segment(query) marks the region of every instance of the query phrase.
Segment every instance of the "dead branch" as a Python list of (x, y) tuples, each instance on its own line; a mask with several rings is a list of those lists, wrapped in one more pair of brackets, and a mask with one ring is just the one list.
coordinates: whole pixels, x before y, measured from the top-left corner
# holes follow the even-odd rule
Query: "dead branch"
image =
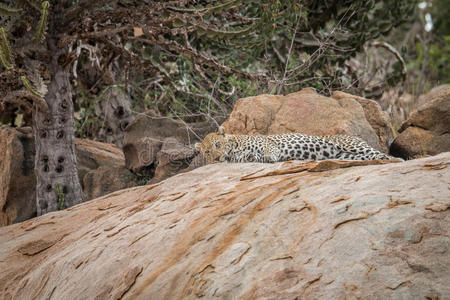
[(289, 65), (289, 61), (294, 43), (297, 32), (298, 27), (301, 19), (301, 10), (297, 17), (297, 20), (294, 31), (291, 41), (290, 46), (286, 59), (284, 71), (283, 76), (278, 89), (277, 94), (280, 94), (286, 80), (286, 77)]
[(232, 73), (237, 74), (245, 78), (253, 80), (266, 80), (266, 76), (258, 74), (252, 74), (247, 72), (241, 71), (236, 69), (222, 64), (215, 58), (209, 58), (204, 54), (198, 51), (193, 48), (188, 47), (184, 47), (175, 41), (167, 40), (161, 37), (157, 40), (152, 40), (138, 37), (133, 39), (134, 40), (152, 45), (156, 44), (166, 46), (170, 50), (183, 54), (191, 58), (193, 62), (215, 68), (224, 74), (230, 74)]
[(371, 43), (371, 45), (375, 47), (382, 47), (384, 48), (393, 54), (394, 54), (397, 59), (398, 59), (402, 66), (402, 76), (403, 80), (406, 80), (407, 73), (407, 69), (406, 64), (404, 60), (398, 51), (391, 45), (386, 42), (382, 42), (376, 41)]

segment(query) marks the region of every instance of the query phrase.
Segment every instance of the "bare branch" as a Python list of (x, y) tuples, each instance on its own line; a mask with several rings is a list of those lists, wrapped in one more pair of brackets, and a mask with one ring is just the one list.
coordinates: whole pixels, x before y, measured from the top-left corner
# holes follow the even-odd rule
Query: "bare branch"
[(252, 80), (266, 80), (266, 76), (257, 74), (253, 74), (238, 70), (234, 68), (221, 64), (217, 59), (213, 58), (209, 58), (204, 54), (198, 51), (193, 48), (188, 47), (184, 47), (174, 41), (170, 41), (160, 37), (157, 41), (143, 38), (137, 37), (139, 38), (134, 38), (134, 40), (153, 45), (155, 44), (164, 45), (170, 50), (180, 53), (182, 53), (191, 58), (194, 62), (213, 67), (217, 69), (221, 72), (225, 74), (229, 74), (233, 73)]
[(383, 42), (376, 41), (371, 43), (371, 45), (375, 47), (382, 47), (386, 49), (390, 52), (394, 54), (401, 64), (402, 66), (402, 74), (403, 80), (406, 80), (407, 73), (407, 69), (406, 64), (404, 60), (398, 51), (391, 45), (386, 42)]
[(108, 0), (103, 0), (95, 1), (89, 0), (85, 0), (80, 2), (65, 14), (63, 19), (66, 25), (67, 24), (68, 24), (77, 18), (85, 11), (92, 7), (94, 4), (98, 6), (101, 6), (109, 2)]
[(289, 66), (289, 61), (294, 43), (297, 32), (298, 26), (300, 22), (301, 18), (301, 10), (297, 16), (297, 20), (294, 31), (291, 41), (290, 47), (287, 54), (285, 66), (282, 80), (281, 81), (278, 89), (277, 94), (281, 94), (280, 93), (284, 85), (286, 78), (287, 71)]

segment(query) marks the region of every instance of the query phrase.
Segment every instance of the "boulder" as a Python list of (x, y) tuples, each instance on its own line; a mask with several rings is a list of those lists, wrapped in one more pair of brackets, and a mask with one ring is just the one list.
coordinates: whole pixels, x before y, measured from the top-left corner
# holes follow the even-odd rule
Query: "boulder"
[(7, 126), (2, 126), (0, 129), (0, 227), (26, 220), (37, 215), (35, 190), (36, 180), (34, 173), (34, 139), (31, 133), (23, 133)]
[(450, 86), (450, 84), (444, 84), (435, 87), (425, 94), (420, 95), (414, 105), (415, 110), (416, 109), (425, 104), (433, 100), (434, 99), (444, 97), (449, 94)]
[(162, 141), (162, 146), (157, 155), (157, 159), (158, 163), (156, 168), (154, 177), (151, 179), (150, 183), (155, 183), (163, 180), (167, 178), (172, 176), (189, 167), (191, 162), (196, 155), (196, 151), (192, 147), (188, 147), (178, 142), (176, 138), (170, 137)]
[(124, 155), (121, 149), (115, 145), (84, 139), (75, 139), (75, 147), (76, 151), (78, 172), (80, 181), (87, 201), (110, 193), (122, 189), (136, 186), (140, 184), (146, 184), (141, 179), (126, 168)]
[(273, 134), (293, 132), (298, 132), (313, 135), (347, 134), (360, 137), (366, 141), (374, 148), (387, 152), (389, 140), (393, 137), (389, 127), (389, 121), (376, 102), (344, 93), (335, 93), (333, 98), (323, 96), (318, 94), (311, 88), (305, 88), (298, 92), (289, 94), (285, 96), (279, 95), (263, 95), (245, 98), (238, 100), (229, 118), (223, 125), (227, 133), (236, 134)]
[[(26, 220), (36, 216), (36, 196), (35, 192), (36, 182), (34, 171), (34, 139), (31, 133), (24, 130), (19, 131), (7, 126), (1, 126), (0, 132), (0, 227)], [(125, 167), (125, 160), (121, 149), (113, 145), (88, 140), (76, 139), (75, 144), (79, 177), (87, 200), (127, 187), (135, 186), (139, 183), (136, 176), (124, 176), (130, 173)], [(99, 167), (104, 167), (96, 172)], [(84, 178), (89, 174), (88, 178)]]
[(0, 228), (0, 299), (214, 299), (446, 299), (450, 293), (450, 236), (449, 168), (450, 152), (436, 156), (404, 162), (377, 165), (380, 161), (335, 161), (309, 162), (293, 161), (271, 164), (211, 164), (183, 174), (179, 174), (156, 184), (119, 191), (65, 210), (48, 214), (22, 223)]
[(380, 105), (376, 101), (338, 91), (334, 91), (332, 97), (338, 100), (347, 98), (356, 100), (362, 106), (364, 111), (365, 117), (368, 122), (375, 131), (377, 135), (380, 144), (380, 148), (383, 152), (388, 153), (390, 145), (394, 139), (394, 134), (395, 132), (391, 124), (390, 118), (388, 113), (382, 110)]
[(88, 200), (96, 198), (110, 193), (114, 191), (136, 186), (140, 184), (145, 184), (146, 181), (142, 182), (138, 177), (123, 165), (119, 166), (114, 166), (104, 165), (106, 166), (101, 166), (88, 172), (83, 178), (83, 192)]
[(425, 104), (413, 111), (407, 121), (401, 127), (399, 131), (400, 133), (391, 146), (391, 154), (407, 159), (419, 157), (427, 155), (433, 155), (444, 152), (450, 151), (450, 85), (447, 86), (434, 92), (430, 92), (430, 98), (423, 100)]
[(114, 145), (91, 140), (85, 139), (80, 139), (76, 138), (75, 141), (75, 145), (77, 160), (79, 179), (83, 186), (83, 179), (87, 173), (100, 167), (100, 166), (117, 167), (124, 167), (125, 163), (124, 155), (121, 149)]
[(426, 103), (430, 100), (443, 95), (448, 92), (445, 91), (450, 87), (450, 84), (445, 84), (443, 85), (437, 86), (430, 90), (428, 93), (417, 96), (403, 91), (403, 88), (392, 88), (385, 90), (382, 97), (379, 101), (383, 109), (389, 112), (390, 116), (391, 122), (394, 128), (400, 128), (403, 123), (407, 120), (411, 113), (411, 112), (415, 110)]
[[(183, 121), (159, 116), (151, 110), (139, 115), (128, 125), (124, 139), (123, 150), (125, 157), (126, 167), (136, 173), (151, 178), (155, 177), (157, 181), (177, 173), (188, 166), (185, 162), (193, 159), (195, 154), (194, 147), (195, 142), (202, 140), (207, 134), (217, 129), (217, 123), (210, 121), (194, 123), (187, 123)], [(177, 161), (170, 163), (170, 167), (166, 168), (169, 156), (171, 156)], [(166, 141), (169, 137), (172, 141)], [(158, 170), (156, 168), (161, 165)], [(166, 146), (163, 145), (167, 142)]]

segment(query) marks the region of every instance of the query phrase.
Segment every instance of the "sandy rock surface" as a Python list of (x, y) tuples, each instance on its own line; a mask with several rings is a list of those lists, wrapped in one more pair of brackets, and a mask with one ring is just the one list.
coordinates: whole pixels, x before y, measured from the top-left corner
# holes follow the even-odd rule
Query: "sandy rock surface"
[(450, 212), (450, 152), (436, 156), (400, 163), (330, 161), (305, 163), (295, 161), (273, 164), (218, 164), (208, 165), (183, 174), (179, 174), (157, 184), (122, 190), (63, 211), (51, 213), (22, 223), (0, 228), (0, 299), (197, 299), (295, 299), (446, 299), (450, 293)]
[(262, 95), (240, 99), (236, 104), (228, 120), (223, 124), (227, 133), (238, 134), (273, 134), (293, 132), (297, 132), (315, 135), (346, 134), (360, 137), (369, 143), (374, 148), (387, 152), (392, 135), (388, 119), (376, 102), (363, 98), (340, 92), (335, 93), (332, 98), (320, 95), (310, 88), (305, 88), (298, 92), (286, 95)]

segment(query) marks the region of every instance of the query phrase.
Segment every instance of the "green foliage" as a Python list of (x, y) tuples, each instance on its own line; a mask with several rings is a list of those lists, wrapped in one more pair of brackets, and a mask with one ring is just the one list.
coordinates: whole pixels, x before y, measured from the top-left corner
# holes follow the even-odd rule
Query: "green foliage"
[(20, 78), (23, 84), (28, 91), (33, 95), (39, 98), (41, 98), (44, 96), (36, 90), (30, 83), (26, 77), (27, 76), (21, 76)]
[(133, 182), (137, 184), (137, 186), (142, 186), (148, 184), (149, 180), (153, 177), (152, 176), (144, 175), (137, 174), (130, 171), (128, 174), (124, 175), (123, 174), (124, 178), (123, 178), (125, 182)]
[(42, 4), (41, 14), (40, 19), (37, 25), (36, 32), (34, 39), (36, 42), (40, 42), (42, 43), (45, 39), (45, 35), (47, 30), (48, 22), (48, 13), (50, 5), (51, 4), (47, 1), (43, 1)]
[(7, 58), (2, 48), (0, 46), (0, 59), (1, 61), (3, 66), (7, 69), (12, 69), (13, 67), (13, 66)]
[(76, 112), (74, 120), (75, 124), (75, 136), (82, 138), (93, 138), (92, 134), (97, 131), (103, 125), (103, 121), (95, 114), (95, 104), (99, 101), (99, 97), (90, 98), (82, 91), (76, 91), (78, 95), (75, 108)]
[[(0, 14), (3, 14), (1, 10), (9, 10), (0, 20), (0, 59), (2, 64), (9, 72), (6, 74), (1, 74), (5, 79), (0, 87), (0, 93), (6, 95), (10, 92), (14, 92), (15, 97), (6, 97), (8, 102), (23, 105), (18, 107), (19, 109), (24, 105), (28, 107), (27, 113), (31, 112), (31, 105), (23, 99), (31, 100), (37, 104), (40, 109), (47, 110), (48, 106), (43, 98), (47, 91), (47, 87), (40, 73), (43, 69), (39, 71), (39, 57), (35, 57), (37, 53), (42, 54), (42, 51), (37, 52), (30, 46), (32, 39), (28, 33), (30, 30), (30, 19), (27, 15), (29, 10), (36, 9), (34, 1), (22, 0), (16, 1), (9, 0), (5, 1), (21, 5), (24, 9), (13, 9), (6, 4), (0, 4)], [(42, 40), (46, 30), (49, 2), (45, 0), (42, 4), (41, 19), (38, 23), (36, 37)], [(20, 47), (14, 46), (19, 43)], [(12, 80), (15, 84), (10, 84)], [(16, 60), (19, 62), (16, 66)], [(32, 85), (28, 79), (31, 79)]]
[(215, 5), (209, 4), (205, 7), (203, 5), (193, 6), (189, 7), (191, 8), (183, 8), (171, 6), (170, 5), (169, 9), (177, 12), (182, 12), (193, 13), (200, 14), (198, 13), (209, 14), (215, 12), (220, 12), (230, 8), (235, 4), (239, 2), (238, 0), (232, 0), (230, 1), (226, 1), (222, 3), (221, 4), (220, 1), (215, 1), (219, 3)]
[[(62, 25), (54, 30), (68, 28), (69, 32), (58, 32), (57, 36), (65, 37), (58, 45), (71, 45), (72, 51), (68, 57), (76, 62), (76, 68), (71, 70), (79, 86), (75, 90), (76, 123), (78, 136), (90, 136), (93, 130), (102, 124), (91, 104), (97, 101), (108, 101), (100, 97), (103, 88), (112, 84), (124, 84), (131, 95), (136, 111), (152, 109), (163, 115), (169, 115), (196, 120), (226, 115), (238, 98), (263, 93), (289, 93), (310, 85), (326, 95), (334, 89), (351, 91), (357, 85), (359, 76), (348, 67), (347, 63), (365, 48), (370, 41), (384, 37), (401, 24), (409, 21), (414, 15), (418, 0), (304, 0), (233, 0), (151, 1), (121, 0), (117, 1), (94, 1), (90, 3), (70, 1), (63, 4), (59, 1), (52, 2), (56, 20)], [(42, 2), (42, 8), (31, 7), (21, 0), (22, 8), (35, 17), (40, 11), (40, 18), (32, 32), (36, 31), (34, 39), (39, 42), (44, 40), (49, 16), (49, 1)], [(399, 66), (393, 65), (392, 72), (387, 76), (391, 85), (398, 85), (401, 80)], [(13, 27), (15, 34), (27, 35), (31, 22), (27, 24)], [(0, 57), (8, 63), (4, 48)], [(117, 64), (119, 68), (110, 72), (111, 64)], [(431, 49), (437, 58), (439, 48)]]
[[(450, 61), (450, 12), (447, 8), (449, 4), (449, 0), (432, 0), (434, 1), (424, 3), (423, 7), (414, 13), (415, 23), (408, 27), (404, 26), (398, 28), (394, 35), (388, 37), (396, 47), (402, 50), (402, 54), (405, 58), (407, 62), (408, 75), (408, 80), (405, 86), (406, 91), (414, 95), (418, 96), (436, 86), (442, 84), (450, 83), (450, 71), (449, 67)], [(431, 20), (432, 27), (426, 28), (426, 24)]]
[(432, 36), (432, 41), (428, 48), (428, 55), (429, 57), (427, 77), (432, 83), (431, 85), (436, 84), (441, 84), (450, 83), (450, 20), (450, 0), (433, 0), (432, 4), (425, 12), (430, 13), (433, 23), (433, 27), (431, 32)]
[(0, 27), (0, 40), (1, 38), (0, 47), (1, 51), (4, 53), (5, 59), (10, 64), (14, 63), (13, 62), (13, 56), (12, 52), (11, 47), (7, 38), (6, 33), (3, 27)]
[(11, 7), (3, 3), (0, 3), (0, 15), (3, 16), (10, 16), (19, 14), (22, 10), (22, 9)]
[(438, 81), (442, 84), (450, 83), (450, 35), (448, 35), (443, 37), (443, 41), (438, 42), (434, 44), (430, 45), (429, 50), (430, 61), (429, 66), (431, 75), (433, 80)]
[[(263, 74), (266, 82), (260, 82), (262, 87), (266, 87), (265, 92), (281, 91), (286, 92), (294, 91), (306, 86), (314, 86), (327, 93), (331, 89), (346, 89), (342, 83), (347, 80), (336, 78), (336, 71), (349, 59), (357, 54), (366, 42), (387, 34), (395, 27), (409, 20), (415, 9), (418, 1), (414, 0), (392, 1), (332, 1), (328, 0), (310, 1), (237, 1), (231, 9), (225, 9), (202, 15), (204, 8), (201, 1), (188, 8), (178, 8), (172, 25), (177, 28), (189, 28), (193, 34), (191, 44), (199, 50), (205, 49), (222, 64), (238, 70), (248, 71), (247, 66), (260, 64), (260, 68), (252, 71)], [(398, 76), (391, 78), (391, 84), (398, 84)], [(233, 15), (233, 11), (239, 11), (240, 15)]]
[[(82, 40), (84, 44), (97, 45), (101, 40), (100, 61), (109, 61), (103, 54), (112, 53), (121, 55), (120, 63), (123, 68), (115, 83), (127, 83), (133, 100), (133, 110), (139, 112), (150, 108), (162, 115), (178, 117), (193, 121), (224, 116), (228, 114), (238, 98), (264, 93), (285, 93), (294, 92), (304, 87), (314, 87), (320, 92), (328, 94), (337, 89), (354, 92), (359, 83), (358, 76), (350, 70), (346, 63), (362, 51), (368, 42), (385, 36), (402, 23), (408, 22), (416, 8), (418, 0), (381, 1), (371, 0), (313, 0), (302, 1), (294, 0), (224, 0), (216, 1), (200, 0), (171, 2), (167, 5), (158, 1), (146, 1), (122, 0), (86, 13), (85, 17), (96, 22), (82, 22), (76, 33), (80, 37), (88, 33), (93, 37)], [(100, 78), (86, 80), (80, 70), (80, 86), (86, 86), (87, 93), (75, 100), (86, 103), (87, 99), (94, 101), (106, 101), (100, 99), (101, 88), (92, 89), (92, 84)], [(80, 137), (88, 133), (86, 124), (96, 124), (96, 114), (85, 105), (80, 105), (79, 116), (83, 116), (77, 124)], [(390, 84), (397, 85), (402, 81), (401, 68), (395, 65), (387, 76)], [(82, 51), (77, 63), (93, 65), (92, 55)], [(138, 31), (117, 31), (131, 25)], [(102, 73), (107, 68), (106, 64), (97, 70)]]
[(63, 210), (68, 207), (67, 206), (65, 202), (65, 195), (61, 189), (59, 183), (56, 183), (55, 186), (55, 188), (57, 195), (58, 210)]
[(433, 0), (431, 5), (429, 9), (429, 13), (431, 14), (433, 21), (433, 32), (438, 36), (444, 37), (444, 39), (450, 35), (450, 0)]
[[(410, 71), (413, 88), (411, 92), (415, 93), (419, 78), (421, 78), (426, 81), (423, 92), (430, 89), (436, 85), (450, 83), (450, 70), (448, 67), (450, 63), (450, 36), (445, 36), (434, 40), (428, 44), (419, 41), (415, 43), (414, 52), (408, 53), (410, 57), (408, 68)], [(420, 75), (421, 71), (425, 74), (421, 77)]]
[(9, 42), (7, 38), (6, 33), (3, 27), (0, 27), (0, 59), (4, 67), (9, 70), (13, 68), (13, 56)]

